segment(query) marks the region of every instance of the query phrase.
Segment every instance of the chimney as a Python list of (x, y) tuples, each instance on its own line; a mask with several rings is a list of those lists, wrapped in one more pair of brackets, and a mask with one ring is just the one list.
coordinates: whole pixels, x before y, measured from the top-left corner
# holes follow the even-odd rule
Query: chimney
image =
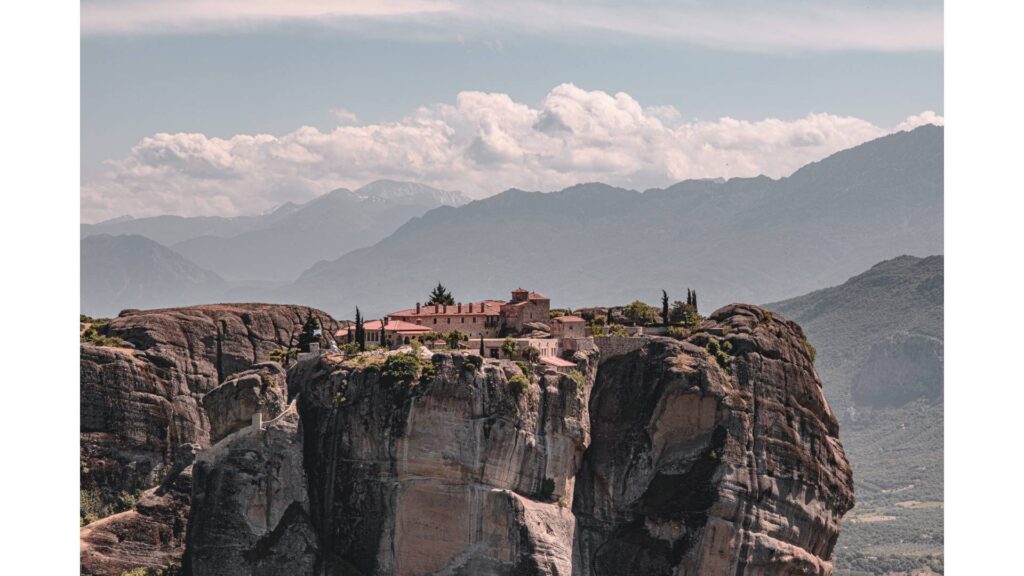
[(417, 302), (416, 305), (416, 314), (419, 314), (421, 310), (421, 306), (419, 302)]
[(462, 304), (460, 301), (457, 305), (457, 312), (460, 313), (462, 312)]
[(434, 305), (434, 312), (435, 314), (439, 313), (440, 305), (436, 303)]
[(387, 316), (385, 316), (383, 320), (384, 327), (385, 326), (387, 326), (389, 322), (389, 317)]
[(443, 307), (443, 311), (446, 315), (447, 313), (447, 304), (444, 304)]

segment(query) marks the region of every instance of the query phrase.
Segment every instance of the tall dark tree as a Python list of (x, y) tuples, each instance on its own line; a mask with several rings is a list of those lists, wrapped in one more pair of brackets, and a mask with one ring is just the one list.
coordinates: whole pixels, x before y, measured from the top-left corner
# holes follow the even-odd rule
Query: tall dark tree
[(360, 351), (365, 351), (365, 331), (364, 322), (360, 311), (357, 306), (355, 316), (355, 326), (354, 331), (355, 339)]
[(384, 319), (381, 319), (381, 325), (379, 337), (379, 345), (383, 348), (387, 348), (386, 335), (386, 327)]
[(693, 294), (692, 299), (692, 304), (694, 311), (694, 312), (699, 314), (697, 297), (697, 293), (695, 289), (694, 289), (692, 293)]
[(482, 335), (480, 338), (479, 347), (479, 354), (480, 354), (482, 358), (485, 354), (485, 353), (484, 339)]
[(439, 282), (438, 284), (431, 292), (426, 303), (429, 305), (433, 304), (454, 305), (455, 301), (453, 295)]
[(301, 352), (309, 352), (310, 344), (319, 340), (315, 333), (318, 328), (320, 328), (319, 323), (310, 310), (304, 323), (301, 331), (299, 335), (298, 347)]
[(662, 312), (663, 326), (667, 327), (669, 324), (669, 298), (666, 291), (663, 288), (662, 293)]

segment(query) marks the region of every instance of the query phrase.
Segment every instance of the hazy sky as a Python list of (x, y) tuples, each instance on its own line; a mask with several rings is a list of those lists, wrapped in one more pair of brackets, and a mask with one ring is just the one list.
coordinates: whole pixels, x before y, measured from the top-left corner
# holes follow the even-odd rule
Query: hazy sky
[(126, 214), (242, 214), (258, 212), (288, 200), (301, 201), (339, 186), (355, 187), (380, 177), (414, 180), (480, 197), (511, 187), (550, 190), (593, 179), (640, 189), (693, 177), (755, 175), (785, 176), (802, 164), (891, 131), (942, 120), (942, 5), (933, 1), (773, 1), (512, 2), (425, 0), (328, 1), (204, 0), (166, 1), (82, 0), (82, 217), (85, 222)]

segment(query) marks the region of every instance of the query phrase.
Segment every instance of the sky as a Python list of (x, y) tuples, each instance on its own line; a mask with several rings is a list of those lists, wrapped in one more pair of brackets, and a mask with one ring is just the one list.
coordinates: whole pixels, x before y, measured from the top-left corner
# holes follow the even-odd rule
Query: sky
[(416, 181), (480, 198), (512, 187), (548, 191), (591, 180), (638, 189), (666, 186), (687, 178), (788, 175), (803, 164), (888, 133), (926, 123), (943, 123), (943, 35), (941, 2), (920, 0), (714, 1), (641, 0), (636, 2), (397, 0), (357, 1), (295, 0), (286, 3), (263, 0), (83, 0), (81, 26), (81, 217), (87, 223), (127, 214), (236, 215), (260, 213), (287, 201), (301, 202), (338, 187), (354, 188), (380, 178)]

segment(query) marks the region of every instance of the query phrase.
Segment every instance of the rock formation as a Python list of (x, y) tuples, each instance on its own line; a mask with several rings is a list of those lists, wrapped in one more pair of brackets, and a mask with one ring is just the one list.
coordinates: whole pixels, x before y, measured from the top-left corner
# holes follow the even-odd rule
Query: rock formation
[(831, 556), (842, 515), (854, 505), (851, 470), (838, 439), (838, 424), (826, 403), (799, 326), (750, 306), (731, 306), (716, 311), (703, 325), (703, 331), (682, 342), (656, 337), (643, 349), (601, 363), (590, 406), (593, 438), (577, 482), (574, 512), (577, 518), (577, 573), (605, 575), (714, 574), (830, 574)]
[(313, 521), (324, 545), (323, 557), (327, 573), (345, 568), (359, 574), (571, 574), (574, 521), (570, 509), (575, 475), (589, 441), (588, 396), (595, 367), (592, 356), (578, 355), (579, 373), (574, 376), (552, 372), (524, 375), (515, 363), (436, 353), (422, 376), (402, 380), (390, 377), (388, 367), (347, 365), (336, 356), (299, 364), (289, 371), (289, 384), (298, 395), (306, 442), (305, 451)]
[[(231, 304), (144, 311), (125, 311), (101, 328), (104, 336), (122, 338), (124, 347), (101, 347), (83, 343), (80, 350), (80, 450), (82, 503), (88, 502), (101, 512), (89, 515), (89, 521), (112, 510), (123, 509), (144, 492), (158, 485), (175, 465), (178, 447), (191, 443), (201, 448), (210, 446), (211, 425), (202, 398), (232, 376), (269, 359), (272, 350), (296, 345), (302, 325), (311, 309), (327, 332), (336, 329), (338, 323), (322, 312), (302, 306), (251, 304)], [(260, 393), (240, 402), (259, 402), (283, 401), (284, 387), (282, 370), (262, 365), (259, 370), (275, 383), (264, 393), (265, 382), (262, 376), (235, 378), (233, 390), (259, 380)], [(231, 408), (228, 402), (219, 402), (214, 410), (218, 419), (214, 437), (239, 424), (230, 419), (249, 409), (245, 406)], [(89, 531), (83, 528), (83, 560), (90, 553), (85, 535)], [(120, 571), (108, 572), (120, 576)]]
[(201, 454), (194, 467), (194, 486), (188, 536), (188, 550), (183, 563), (184, 573), (207, 576), (243, 575), (248, 576), (271, 576), (279, 574), (312, 574), (317, 556), (317, 538), (310, 522), (298, 415), (293, 404), (273, 420), (237, 430)]
[(260, 413), (263, 419), (268, 420), (275, 418), (283, 412), (287, 405), (288, 394), (285, 370), (275, 362), (256, 364), (253, 369), (235, 374), (220, 386), (212, 390), (203, 397), (201, 404), (210, 423), (209, 433), (211, 442), (215, 443), (229, 434), (250, 425), (254, 414)]
[[(838, 427), (825, 399), (800, 327), (755, 307), (736, 305), (717, 310), (697, 333), (683, 340), (651, 338), (574, 354), (575, 369), (563, 372), (466, 353), (343, 356), (333, 353), (298, 362), (288, 370), (286, 385), (276, 364), (258, 365), (259, 353), (230, 377), (212, 376), (225, 359), (223, 337), (213, 358), (193, 351), (211, 347), (187, 336), (192, 363), (171, 369), (203, 392), (190, 395), (207, 444), (190, 469), (193, 487), (183, 571), (196, 576), (262, 574), (492, 574), (509, 575), (828, 574), (841, 517), (853, 504), (851, 472), (837, 435)], [(132, 341), (140, 349), (90, 351), (92, 380), (143, 378), (157, 345), (139, 337)], [(125, 547), (97, 548), (116, 529), (83, 529), (83, 556), (115, 558)], [(155, 531), (178, 543), (181, 531)], [(142, 507), (126, 516), (140, 526)], [(251, 420), (257, 410), (270, 421)], [(216, 378), (224, 384), (201, 388)]]
[(157, 572), (176, 568), (185, 550), (185, 540), (192, 486), (192, 462), (198, 447), (194, 445), (183, 445), (177, 450), (176, 463), (160, 485), (145, 492), (133, 509), (115, 514), (91, 523), (82, 528), (80, 537), (81, 563), (81, 574), (91, 576), (120, 575), (133, 569), (146, 568)]

